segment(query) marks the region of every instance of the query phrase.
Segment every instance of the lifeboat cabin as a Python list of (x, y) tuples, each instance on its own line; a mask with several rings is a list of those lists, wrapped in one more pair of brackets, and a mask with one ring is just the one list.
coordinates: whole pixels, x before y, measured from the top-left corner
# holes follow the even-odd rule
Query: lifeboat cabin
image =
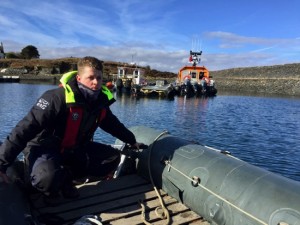
[(192, 82), (190, 83), (196, 83), (200, 84), (202, 79), (205, 78), (209, 78), (209, 72), (207, 68), (203, 66), (185, 66), (181, 68), (178, 73), (178, 82), (181, 84), (183, 84), (187, 78), (188, 79)]

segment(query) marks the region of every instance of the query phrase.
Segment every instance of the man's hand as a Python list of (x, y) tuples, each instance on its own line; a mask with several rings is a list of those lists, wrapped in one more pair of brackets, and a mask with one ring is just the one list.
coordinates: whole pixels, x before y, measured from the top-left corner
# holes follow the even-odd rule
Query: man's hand
[(148, 146), (142, 143), (137, 142), (131, 146), (137, 149), (144, 149), (148, 148)]
[(9, 182), (9, 177), (6, 175), (7, 174), (0, 171), (0, 179), (1, 177), (0, 182), (3, 182), (8, 184)]

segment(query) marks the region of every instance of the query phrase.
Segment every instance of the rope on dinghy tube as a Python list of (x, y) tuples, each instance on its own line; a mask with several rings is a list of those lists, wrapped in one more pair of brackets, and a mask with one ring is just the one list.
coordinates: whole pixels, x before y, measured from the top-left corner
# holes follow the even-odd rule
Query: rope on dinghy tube
[[(193, 186), (196, 187), (198, 186), (231, 206), (252, 219), (263, 225), (267, 225), (269, 224), (265, 222), (244, 210), (230, 202), (221, 196), (211, 190), (200, 184), (201, 180), (201, 178), (194, 176), (191, 178), (172, 165), (170, 160), (165, 160), (164, 162), (167, 167), (168, 165), (168, 170), (169, 172), (171, 168), (173, 169), (186, 178), (190, 180)], [(153, 179), (151, 171), (151, 154), (153, 147), (158, 139), (164, 135), (169, 133), (167, 132), (169, 131), (164, 131), (158, 135), (154, 140), (152, 145), (151, 145), (149, 150), (148, 165), (150, 180), (158, 197), (160, 201), (161, 206), (157, 207), (155, 211), (156, 215), (162, 219), (167, 219), (166, 224), (167, 225), (170, 223), (170, 219), (169, 212), (165, 206), (160, 194), (155, 185)], [(144, 206), (142, 201), (140, 201), (140, 204), (142, 208), (142, 218), (143, 222), (147, 225), (152, 225), (145, 218), (145, 206)], [(157, 211), (161, 209), (164, 211), (162, 213), (158, 213), (159, 212)], [(231, 157), (233, 157), (229, 154), (225, 154)], [(211, 147), (205, 146), (206, 147), (210, 148)]]
[[(172, 165), (170, 160), (165, 160), (164, 162), (167, 167), (168, 165), (168, 170), (173, 169), (186, 178), (191, 181), (192, 185), (195, 187), (199, 186), (201, 188), (205, 190), (216, 197), (228, 204), (242, 213), (254, 220), (263, 225), (267, 225), (269, 224), (265, 222), (256, 217), (230, 202), (221, 196), (211, 190), (200, 184), (201, 180), (201, 178), (194, 176), (191, 178)], [(168, 131), (164, 131), (158, 135), (154, 140), (151, 146), (150, 145), (148, 160), (148, 167), (150, 180), (158, 197), (160, 201), (161, 206), (158, 206), (155, 210), (156, 215), (162, 219), (167, 219), (166, 223), (164, 224), (168, 225), (170, 222), (170, 217), (168, 209), (166, 208), (159, 192), (154, 183), (151, 170), (151, 154), (153, 147), (158, 139), (164, 135), (168, 133)], [(143, 222), (147, 225), (151, 225), (152, 224), (148, 222), (145, 217), (145, 207), (142, 201), (140, 201), (140, 204), (142, 208), (142, 218)], [(163, 210), (163, 212), (159, 214), (158, 210)]]
[[(151, 170), (151, 154), (153, 147), (158, 139), (164, 135), (168, 133), (168, 131), (164, 131), (158, 135), (154, 140), (151, 146), (150, 145), (148, 160), (148, 167), (149, 175), (151, 183), (152, 184), (157, 196), (158, 196), (160, 204), (155, 210), (156, 215), (160, 218), (162, 219), (166, 219), (166, 221), (165, 225), (171, 224), (170, 223), (170, 217), (168, 209), (166, 208), (160, 193), (154, 183)], [(145, 217), (145, 206), (141, 200), (139, 202), (142, 208), (141, 217), (142, 217), (142, 221), (147, 225), (151, 225), (152, 224), (148, 222)]]
[(193, 186), (196, 187), (198, 186), (223, 201), (239, 211), (247, 216), (263, 225), (267, 225), (269, 224), (265, 222), (256, 217), (230, 202), (221, 196), (207, 188), (201, 184), (200, 185), (201, 179), (201, 178), (194, 176), (191, 178), (172, 165), (170, 164), (172, 163), (168, 160), (166, 160), (164, 161), (165, 165), (169, 167), (169, 170), (167, 171), (170, 171), (170, 169), (173, 169), (181, 175), (190, 180)]

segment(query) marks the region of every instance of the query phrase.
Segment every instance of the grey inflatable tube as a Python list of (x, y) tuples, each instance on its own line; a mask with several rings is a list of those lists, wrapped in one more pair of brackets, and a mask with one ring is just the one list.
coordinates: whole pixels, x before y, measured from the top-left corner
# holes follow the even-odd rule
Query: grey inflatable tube
[(259, 224), (279, 225), (284, 224), (300, 225), (300, 182), (292, 180), (255, 166), (233, 157), (199, 144), (194, 144), (184, 139), (173, 136), (165, 132), (156, 130), (148, 127), (138, 126), (129, 129), (135, 134), (137, 141), (149, 145), (148, 149), (138, 153), (138, 161), (137, 165), (138, 173), (148, 179), (153, 181), (156, 187), (161, 188), (170, 195), (187, 206), (213, 224), (224, 225)]

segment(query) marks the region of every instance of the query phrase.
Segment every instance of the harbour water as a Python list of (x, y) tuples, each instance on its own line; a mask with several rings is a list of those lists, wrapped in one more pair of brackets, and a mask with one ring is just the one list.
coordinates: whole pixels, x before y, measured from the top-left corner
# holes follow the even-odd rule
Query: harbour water
[[(230, 151), (234, 156), (252, 164), (300, 182), (300, 98), (263, 96), (251, 96), (219, 92), (215, 98), (192, 98), (176, 97), (171, 101), (165, 99), (151, 98), (136, 98), (125, 95), (115, 95), (117, 101), (110, 107), (115, 115), (128, 127), (142, 125), (163, 131), (167, 130), (173, 135), (222, 150)], [(30, 109), (37, 99), (44, 91), (56, 87), (55, 85), (43, 84), (0, 83), (0, 140), (3, 141), (7, 135), (16, 124)], [(95, 136), (95, 140), (110, 144), (115, 142), (115, 138), (98, 129)]]

